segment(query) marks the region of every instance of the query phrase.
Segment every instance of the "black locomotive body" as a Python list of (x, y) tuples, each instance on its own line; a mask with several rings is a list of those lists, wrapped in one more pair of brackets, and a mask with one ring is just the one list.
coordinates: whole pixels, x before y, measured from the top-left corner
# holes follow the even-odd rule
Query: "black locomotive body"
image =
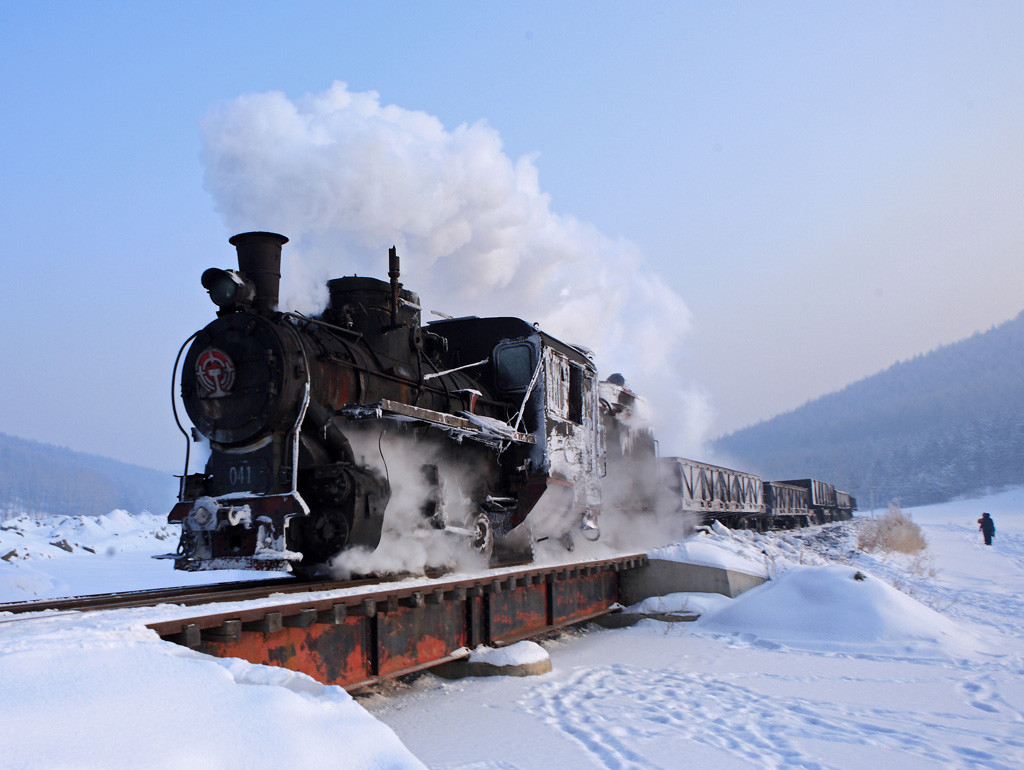
[[(597, 377), (590, 355), (514, 318), (462, 318), (421, 325), (418, 297), (400, 285), (398, 257), (392, 248), (388, 282), (360, 276), (329, 280), (329, 304), (317, 318), (277, 311), (281, 248), (288, 239), (272, 233), (244, 233), (230, 239), (238, 254), (239, 270), (206, 270), (202, 282), (219, 308), (217, 319), (196, 334), (181, 366), (181, 399), (196, 431), (209, 441), (210, 455), (203, 472), (183, 475), (180, 498), (168, 517), (183, 527), (174, 566), (186, 570), (234, 568), (310, 572), (347, 547), (377, 547), (393, 489), (387, 470), (367, 461), (367, 446), (400, 438), (423, 455), (417, 471), (423, 486), (415, 523), (465, 536), (476, 549), (489, 555), (494, 543), (520, 538), (528, 515), (533, 538), (555, 537), (570, 545), (575, 532), (596, 537), (600, 503), (599, 464), (603, 452), (597, 414)], [(450, 521), (442, 465), (475, 468), (468, 491), (469, 504), (461, 519)]]

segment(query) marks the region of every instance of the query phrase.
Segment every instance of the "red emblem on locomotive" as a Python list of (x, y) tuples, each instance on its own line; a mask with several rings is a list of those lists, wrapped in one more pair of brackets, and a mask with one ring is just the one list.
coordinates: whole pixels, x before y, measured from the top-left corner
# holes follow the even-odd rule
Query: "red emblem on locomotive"
[(236, 370), (233, 363), (226, 353), (216, 348), (208, 348), (198, 358), (196, 364), (196, 378), (205, 392), (204, 396), (208, 398), (221, 397), (228, 395), (234, 383)]

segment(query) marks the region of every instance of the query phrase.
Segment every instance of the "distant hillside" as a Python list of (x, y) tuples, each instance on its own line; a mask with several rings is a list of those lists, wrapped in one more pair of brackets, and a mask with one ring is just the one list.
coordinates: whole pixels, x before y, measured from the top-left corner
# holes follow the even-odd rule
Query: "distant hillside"
[(1024, 483), (1024, 314), (990, 330), (907, 361), (780, 416), (716, 440), (713, 450), (739, 468), (755, 470), (767, 479), (815, 477), (827, 480), (857, 496), (860, 509), (867, 510), (872, 494), (877, 508), (898, 497), (904, 505), (923, 505)]
[(178, 481), (168, 474), (100, 457), (10, 436), (0, 433), (0, 515), (14, 513), (38, 513), (76, 515), (101, 515), (116, 509), (123, 509), (135, 513), (145, 510), (156, 513), (167, 511), (176, 499)]

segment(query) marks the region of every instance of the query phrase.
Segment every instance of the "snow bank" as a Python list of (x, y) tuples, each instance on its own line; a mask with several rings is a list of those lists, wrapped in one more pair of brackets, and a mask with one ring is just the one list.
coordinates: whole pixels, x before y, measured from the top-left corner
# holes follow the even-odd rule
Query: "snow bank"
[(707, 566), (742, 572), (768, 578), (768, 572), (764, 555), (748, 547), (743, 543), (732, 543), (728, 538), (720, 538), (713, 542), (702, 534), (697, 534), (683, 542), (651, 550), (648, 554), (648, 558)]
[(698, 627), (703, 631), (740, 635), (746, 640), (762, 645), (771, 644), (818, 651), (935, 657), (972, 655), (984, 649), (982, 643), (974, 634), (879, 579), (849, 566), (834, 565), (815, 567), (793, 567), (776, 579), (742, 595), (725, 607), (698, 620)]
[(36, 517), (22, 516), (5, 521), (0, 527), (0, 559), (12, 564), (32, 560), (57, 558), (67, 554), (101, 554), (110, 556), (121, 552), (158, 549), (173, 550), (178, 536), (178, 527), (169, 525), (165, 517), (146, 512), (134, 515), (122, 510), (115, 510), (102, 516), (50, 516)]
[(709, 593), (680, 592), (658, 597), (650, 597), (638, 603), (624, 609), (624, 614), (650, 615), (704, 615), (716, 612), (730, 605), (733, 600), (721, 594)]
[(151, 556), (175, 551), (180, 530), (177, 525), (168, 525), (166, 516), (147, 513), (131, 514), (121, 509), (101, 516), (22, 516), (5, 520), (0, 526), (0, 602), (14, 602), (56, 597), (262, 578), (280, 573), (260, 574), (239, 570), (210, 573), (174, 572), (171, 560), (153, 560)]
[(144, 627), (119, 628), (110, 624), (111, 612), (72, 622), (54, 616), (0, 623), (0, 688), (8, 705), (0, 722), (1, 763), (6, 767), (201, 768), (228, 767), (270, 768), (297, 767), (423, 768), (389, 728), (366, 713), (341, 687), (322, 685), (305, 675), (278, 668), (254, 665), (238, 659), (215, 659), (160, 640)]

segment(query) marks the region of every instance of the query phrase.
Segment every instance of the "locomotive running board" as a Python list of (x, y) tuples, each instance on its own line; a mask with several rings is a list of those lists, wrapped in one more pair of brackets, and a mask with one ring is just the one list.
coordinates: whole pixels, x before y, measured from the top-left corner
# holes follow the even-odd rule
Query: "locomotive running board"
[(369, 404), (348, 405), (341, 410), (341, 414), (350, 419), (358, 420), (388, 417), (388, 418), (414, 420), (427, 423), (458, 434), (463, 437), (493, 446), (509, 441), (524, 444), (535, 444), (535, 438), (530, 434), (517, 431), (507, 424), (497, 420), (467, 413), (464, 417), (406, 404), (388, 399), (383, 399), (377, 403)]

